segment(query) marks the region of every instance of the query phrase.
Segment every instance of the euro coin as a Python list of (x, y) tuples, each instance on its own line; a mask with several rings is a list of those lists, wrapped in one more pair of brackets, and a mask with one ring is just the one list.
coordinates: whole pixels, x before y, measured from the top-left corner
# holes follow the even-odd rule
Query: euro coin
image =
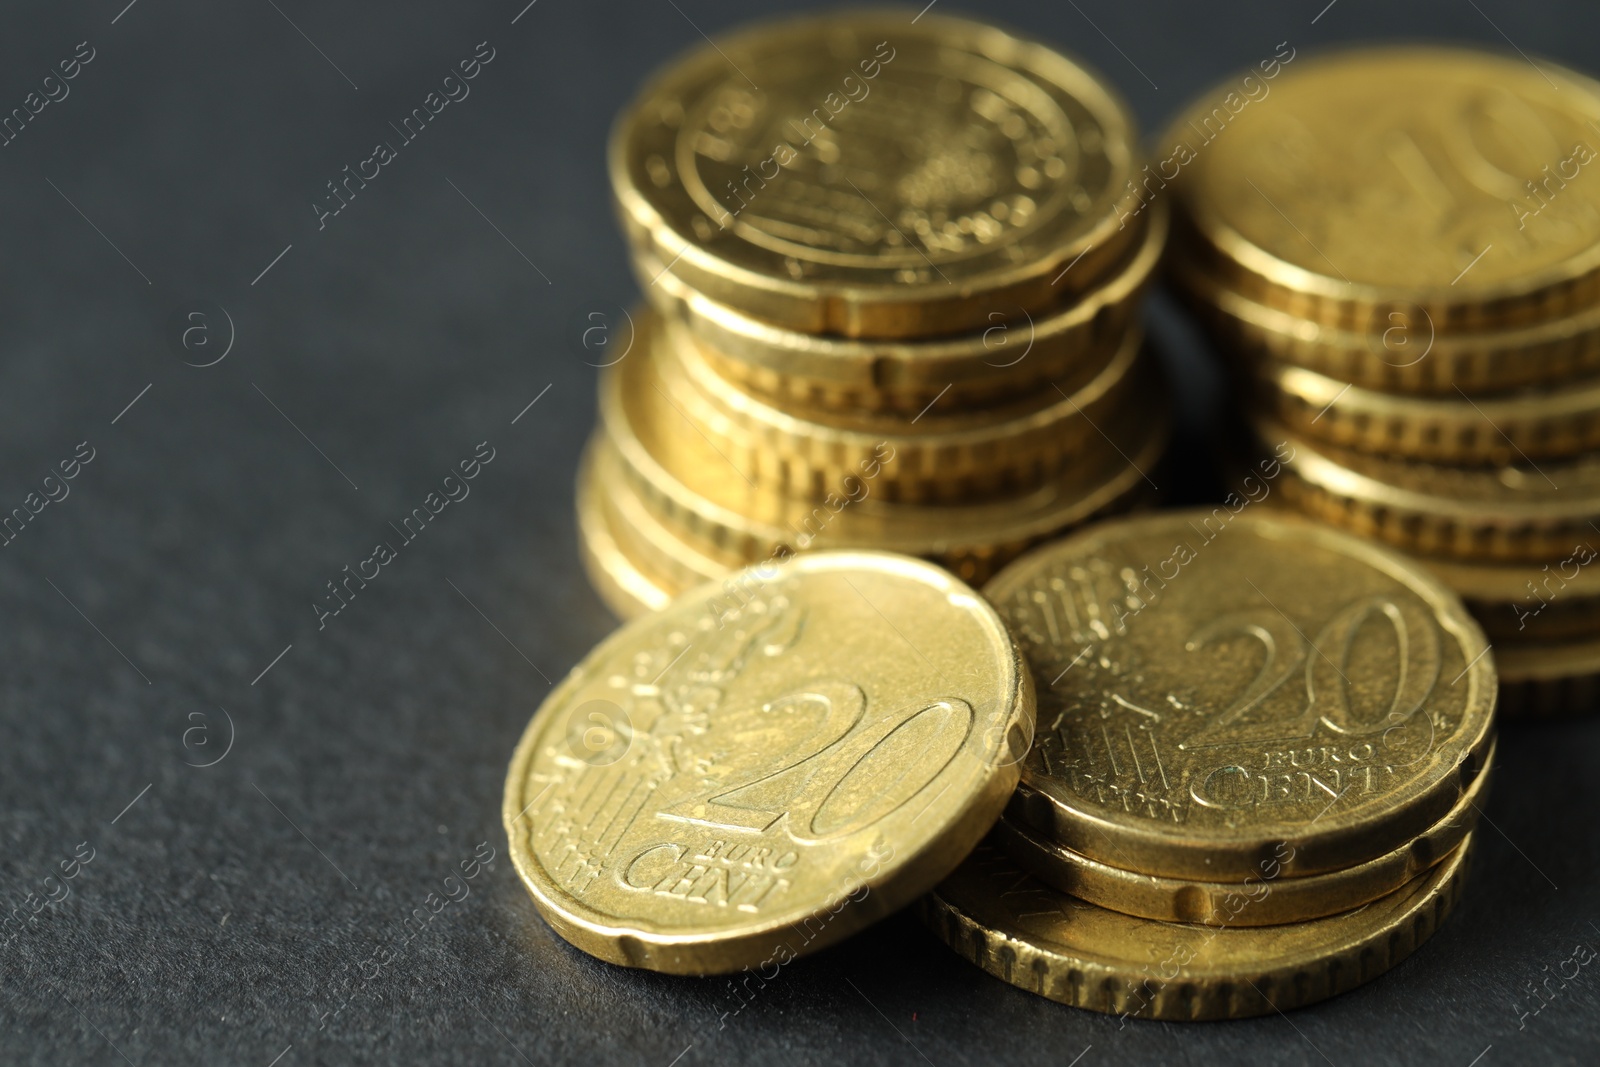
[(1518, 717), (1545, 717), (1593, 713), (1600, 705), (1600, 636), (1559, 642), (1549, 642), (1507, 646), (1496, 659), (1505, 663), (1500, 699), (1505, 714)]
[(609, 609), (620, 618), (629, 619), (658, 610), (671, 601), (672, 593), (661, 581), (647, 574), (621, 547), (611, 522), (601, 506), (606, 488), (597, 481), (594, 458), (598, 442), (591, 441), (585, 452), (578, 476), (577, 510), (580, 558), (589, 580)]
[(722, 38), (672, 65), (648, 85), (615, 127), (609, 152), (612, 181), (630, 239), (696, 290), (758, 319), (801, 331), (859, 337), (905, 337), (984, 329), (992, 312), (1035, 311), (1096, 283), (1138, 238), (1146, 218), (1128, 203), (1136, 136), (1128, 109), (1097, 76), (1051, 49), (982, 24), (937, 16), (833, 12), (825, 16), (770, 23)]
[(1364, 388), (1310, 370), (1266, 360), (1254, 368), (1259, 406), (1268, 416), (1296, 434), (1341, 447), (1405, 458), (1466, 465), (1500, 465), (1574, 455), (1600, 447), (1600, 377), (1568, 382), (1554, 387), (1477, 397), (1462, 392), (1436, 398), (1398, 395)]
[(1457, 597), (1418, 565), (1376, 545), (1296, 517), (1252, 511), (1240, 508), (1168, 512), (1100, 523), (1017, 559), (985, 588), (1030, 658), (1040, 695), (1040, 729), (1011, 810), (1054, 842), (1105, 864), (1161, 877), (1240, 882), (1274, 859), (1289, 878), (1350, 867), (1398, 848), (1444, 818), (1481, 770), (1491, 737), (1496, 675), (1486, 640)]
[(1280, 486), (1283, 500), (1304, 513), (1419, 555), (1482, 563), (1540, 563), (1561, 559), (1596, 533), (1594, 523), (1600, 519), (1600, 453), (1587, 453), (1566, 460), (1519, 461), (1495, 467), (1469, 467), (1412, 461), (1313, 444), (1267, 419), (1257, 420), (1256, 435), (1263, 441), (1279, 442), (1278, 452), (1288, 456)]
[(1596, 163), (1594, 124), (1600, 117), (1600, 84), (1550, 63), (1458, 48), (1405, 46), (1355, 49), (1316, 58), (1284, 58), (1272, 80), (1252, 72), (1209, 93), (1175, 123), (1158, 144), (1156, 169), (1174, 185), (1204, 260), (1241, 294), (1302, 318), (1381, 335), (1397, 311), (1419, 329), (1425, 320), (1443, 334), (1557, 317), (1591, 305), (1600, 293), (1600, 185), (1584, 173)]
[[(791, 551), (814, 546), (878, 548), (937, 560), (968, 581), (981, 582), (1029, 545), (1097, 516), (1129, 508), (1149, 500), (1159, 486), (1152, 476), (1169, 440), (1170, 422), (1163, 397), (1126, 411), (1114, 422), (1099, 425), (1104, 436), (1060, 476), (1024, 493), (965, 504), (909, 504), (884, 500), (875, 483), (895, 454), (886, 447), (818, 501), (801, 500), (756, 484), (712, 444), (698, 424), (663, 401), (653, 359), (630, 356), (601, 372), (599, 405), (604, 434), (621, 458), (621, 472), (656, 515), (681, 537), (708, 554), (739, 566), (768, 559), (781, 549)], [(636, 355), (653, 351), (661, 324), (655, 313), (637, 314)]]
[(661, 343), (647, 354), (655, 361), (667, 420), (678, 414), (695, 423), (715, 449), (753, 483), (815, 501), (877, 458), (889, 453), (875, 487), (885, 500), (957, 503), (1027, 490), (1051, 478), (1092, 448), (1105, 446), (1096, 427), (1115, 418), (1120, 409), (1160, 387), (1150, 364), (1141, 361), (1143, 331), (1133, 324), (1115, 348), (1100, 354), (1097, 363), (1085, 362), (1071, 378), (1039, 388), (1028, 398), (975, 411), (929, 411), (911, 419), (865, 415), (791, 413), (747, 392), (721, 376), (705, 360), (691, 337), (668, 321)]
[(1289, 1010), (1343, 993), (1395, 966), (1435, 933), (1456, 902), (1466, 877), (1471, 837), (1455, 853), (1397, 891), (1356, 910), (1305, 922), (1263, 927), (1216, 927), (1162, 922), (1130, 916), (1063, 895), (1026, 874), (1001, 848), (987, 841), (922, 903), (920, 910), (929, 927), (957, 953), (995, 977), (1049, 999), (1108, 1014), (1177, 1021), (1241, 1018)]
[(1600, 569), (1590, 566), (1600, 559), (1600, 535), (1592, 535), (1575, 542), (1562, 556), (1542, 563), (1502, 564), (1423, 558), (1417, 560), (1460, 596), (1496, 647), (1501, 661), (1512, 646), (1545, 643), (1567, 643), (1600, 636)]
[(909, 902), (950, 872), (991, 826), (1015, 786), (1018, 761), (1031, 739), (1035, 707), (1030, 676), (1001, 620), (978, 594), (946, 572), (924, 562), (882, 553), (815, 553), (741, 574), (736, 600), (714, 585), (689, 594), (608, 637), (554, 688), (531, 720), (510, 764), (503, 811), (514, 867), (553, 931), (583, 950), (609, 962), (675, 973), (719, 973), (782, 963), (840, 939)]
[(1448, 815), (1420, 836), (1379, 857), (1350, 867), (1315, 875), (1282, 878), (1284, 859), (1294, 855), (1294, 841), (1279, 842), (1275, 856), (1264, 860), (1252, 875), (1237, 883), (1166, 878), (1103, 864), (1052, 842), (1035, 830), (1002, 816), (993, 836), (1026, 871), (1052, 888), (1093, 904), (1147, 919), (1218, 926), (1268, 926), (1317, 919), (1357, 908), (1395, 891), (1451, 854), (1477, 823), (1494, 760), (1492, 745), (1481, 771)]
[(1040, 311), (990, 312), (978, 331), (935, 337), (863, 340), (784, 329), (741, 313), (693, 289), (648, 255), (634, 255), (642, 287), (667, 317), (682, 321), (708, 363), (726, 378), (788, 410), (867, 412), (913, 416), (1010, 401), (1053, 380), (1070, 390), (1067, 380), (1102, 363), (1138, 319), (1138, 302), (1160, 257), (1168, 227), (1165, 203), (1157, 203), (1133, 256), (1101, 284)]
[(1457, 397), (1460, 391), (1474, 395), (1542, 385), (1553, 385), (1575, 377), (1590, 378), (1600, 372), (1600, 304), (1565, 315), (1512, 327), (1445, 334), (1424, 312), (1394, 310), (1379, 322), (1362, 329), (1332, 326), (1263, 304), (1235, 292), (1217, 278), (1215, 270), (1180, 258), (1171, 265), (1170, 275), (1225, 350), (1251, 364), (1272, 358), (1363, 387), (1390, 392)]

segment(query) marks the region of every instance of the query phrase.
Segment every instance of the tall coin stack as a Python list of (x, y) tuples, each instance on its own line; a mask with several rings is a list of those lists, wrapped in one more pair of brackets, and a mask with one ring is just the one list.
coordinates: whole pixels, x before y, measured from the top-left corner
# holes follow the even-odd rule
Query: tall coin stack
[(1600, 84), (1549, 64), (1458, 49), (1405, 47), (1351, 51), (1291, 65), (1269, 83), (1253, 73), (1217, 89), (1177, 122), (1159, 148), (1177, 188), (1173, 276), (1242, 374), (1256, 446), (1284, 461), (1277, 486), (1257, 477), (1248, 498), (1272, 499), (1415, 554), (1465, 599), (1495, 645), (1505, 710), (1545, 712), (1591, 708), (1600, 694), (1600, 550), (1600, 176)]
[(980, 24), (947, 18), (848, 13), (760, 26), (720, 40), (668, 67), (620, 118), (611, 142), (610, 173), (647, 308), (634, 313), (632, 345), (600, 379), (600, 422), (581, 469), (578, 508), (586, 562), (596, 586), (623, 617), (662, 607), (679, 592), (748, 565), (816, 546), (890, 549), (935, 560), (975, 583), (1032, 543), (1093, 518), (1147, 501), (1169, 430), (1162, 384), (1143, 348), (1137, 305), (1167, 237), (1165, 207), (1144, 210), (1135, 191), (1136, 139), (1129, 111), (1097, 77), (1050, 49)]

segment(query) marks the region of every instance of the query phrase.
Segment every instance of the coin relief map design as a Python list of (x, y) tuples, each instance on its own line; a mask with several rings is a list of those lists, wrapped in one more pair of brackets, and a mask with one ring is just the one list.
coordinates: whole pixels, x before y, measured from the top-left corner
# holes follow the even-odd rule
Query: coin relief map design
[[(878, 553), (824, 553), (742, 573), (725, 589), (712, 586), (610, 637), (557, 688), (529, 726), (508, 777), (505, 815), (514, 860), (540, 908), (560, 933), (603, 958), (661, 969), (732, 970), (761, 960), (794, 928), (811, 919), (805, 947), (836, 939), (861, 924), (841, 908), (878, 894), (867, 910), (881, 914), (914, 896), (951, 868), (987, 828), (1013, 788), (1032, 728), (1033, 700), (1018, 653), (991, 608), (966, 586), (928, 564)], [(896, 878), (913, 870), (918, 884), (902, 887)]]
[[(1183, 876), (1226, 876), (1227, 870), (1208, 870), (1207, 846), (1239, 846), (1241, 862), (1254, 863), (1253, 841), (1270, 857), (1271, 843), (1360, 827), (1440, 789), (1486, 738), (1495, 682), (1480, 631), (1434, 582), (1400, 560), (1350, 537), (1289, 519), (1236, 517), (1223, 507), (1104, 524), (1017, 561), (986, 588), (1033, 664), (1039, 691), (1039, 737), (1024, 766), (1023, 784), (1063, 808), (1065, 821), (1102, 829), (1068, 845), (1115, 866)], [(1160, 855), (1132, 864), (1120, 834), (1129, 832), (1192, 854), (1187, 858)], [(1375, 826), (1372, 855), (1384, 851)]]
[(619, 151), (647, 210), (641, 226), (663, 225), (691, 244), (704, 244), (741, 266), (792, 279), (846, 278), (879, 284), (960, 282), (964, 271), (989, 271), (1074, 255), (1123, 231), (1112, 208), (1124, 195), (1131, 168), (1128, 118), (1122, 106), (1085, 72), (1051, 51), (974, 24), (931, 16), (914, 25), (905, 20), (859, 15), (844, 19), (802, 20), (749, 31), (690, 61), (648, 91), (640, 108), (619, 127)]
[(856, 100), (826, 93), (808, 56), (789, 73), (779, 58), (771, 92), (755, 92), (733, 73), (687, 116), (676, 143), (681, 175), (694, 200), (709, 217), (737, 225), (741, 236), (784, 255), (905, 269), (907, 281), (929, 272), (924, 255), (938, 263), (1033, 228), (1043, 199), (1051, 210), (1061, 198), (1080, 208), (1090, 202), (1083, 181), (1105, 184), (1101, 130), (1085, 115), (1081, 134), (1069, 116), (1013, 72), (971, 55), (958, 66), (937, 65), (932, 50), (900, 52), (886, 40), (866, 54), (881, 73), (875, 83), (852, 77)]

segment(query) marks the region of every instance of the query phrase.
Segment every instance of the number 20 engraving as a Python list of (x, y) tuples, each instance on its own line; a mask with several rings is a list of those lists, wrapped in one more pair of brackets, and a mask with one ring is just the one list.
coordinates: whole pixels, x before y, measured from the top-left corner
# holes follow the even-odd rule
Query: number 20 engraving
[[(1441, 670), (1441, 638), (1434, 620), (1419, 608), (1401, 605), (1380, 595), (1351, 601), (1334, 613), (1309, 642), (1289, 620), (1272, 608), (1249, 609), (1219, 617), (1194, 631), (1184, 647), (1194, 653), (1229, 639), (1252, 638), (1266, 650), (1263, 664), (1245, 688), (1220, 712), (1179, 746), (1184, 749), (1310, 737), (1319, 724), (1342, 736), (1366, 736), (1404, 724), (1421, 710), (1435, 689)], [(1361, 718), (1353, 711), (1348, 674), (1353, 643), (1364, 624), (1376, 618), (1388, 623), (1395, 643), (1395, 680), (1385, 713), (1375, 718)], [(1298, 675), (1303, 679), (1304, 695), (1292, 715), (1276, 716), (1240, 730), (1235, 725)]]
[(973, 726), (975, 712), (967, 702), (954, 698), (916, 702), (885, 716), (867, 717), (867, 698), (856, 685), (825, 683), (786, 695), (767, 704), (762, 712), (773, 715), (801, 709), (821, 710), (822, 720), (816, 730), (793, 748), (779, 768), (733, 785), (721, 784), (709, 795), (703, 793), (660, 811), (660, 817), (690, 822), (734, 832), (763, 833), (788, 817), (787, 832), (796, 840), (823, 840), (851, 833), (884, 819), (933, 781), (962, 749)]

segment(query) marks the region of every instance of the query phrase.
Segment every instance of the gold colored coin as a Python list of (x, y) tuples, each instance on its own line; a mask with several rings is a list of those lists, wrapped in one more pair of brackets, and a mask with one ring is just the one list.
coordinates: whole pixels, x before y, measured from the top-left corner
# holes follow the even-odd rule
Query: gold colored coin
[(1600, 706), (1600, 636), (1562, 643), (1541, 643), (1507, 646), (1497, 652), (1497, 663), (1502, 664), (1500, 703), (1504, 714), (1519, 717), (1545, 717), (1594, 713)]
[(675, 973), (719, 973), (782, 963), (842, 938), (907, 903), (953, 869), (995, 820), (1016, 782), (1016, 763), (1030, 742), (1035, 708), (1029, 675), (997, 614), (974, 591), (932, 564), (883, 553), (815, 553), (741, 574), (748, 597), (733, 609), (707, 610), (715, 587), (676, 600), (662, 612), (626, 625), (599, 645), (550, 694), (533, 717), (510, 762), (503, 815), (514, 865), (547, 923), (573, 945), (610, 962)]
[(1349, 867), (1396, 849), (1444, 818), (1485, 764), (1495, 697), (1495, 672), (1482, 632), (1455, 596), (1414, 562), (1344, 533), (1290, 515), (1216, 511), (1177, 511), (1100, 523), (1018, 559), (985, 587), (1031, 661), (1040, 695), (1040, 730), (1011, 811), (1064, 847), (1123, 870), (1206, 881), (1241, 881), (1275, 859), (1289, 878)]
[(1392, 310), (1378, 326), (1362, 331), (1331, 326), (1268, 306), (1238, 294), (1216, 278), (1214, 271), (1176, 257), (1169, 272), (1226, 351), (1244, 356), (1248, 361), (1281, 360), (1362, 387), (1390, 392), (1457, 395), (1457, 389), (1475, 395), (1591, 377), (1600, 372), (1600, 303), (1566, 316), (1510, 328), (1446, 334), (1424, 315)]
[(650, 84), (617, 124), (609, 150), (612, 181), (630, 238), (694, 289), (744, 313), (791, 329), (856, 337), (902, 337), (985, 329), (992, 311), (1011, 319), (1094, 285), (1137, 239), (1145, 218), (1126, 203), (1135, 150), (1131, 114), (1100, 79), (1050, 49), (978, 23), (929, 15), (913, 22), (899, 13), (838, 13), (767, 24), (723, 38), (675, 63)]
[(608, 488), (601, 508), (625, 553), (639, 561), (639, 566), (648, 573), (659, 575), (659, 584), (674, 596), (689, 588), (723, 577), (745, 565), (745, 561), (709, 553), (679, 535), (654, 511), (623, 472), (622, 461), (604, 434), (598, 435), (593, 445), (595, 469)]
[(1174, 177), (1184, 212), (1230, 285), (1246, 296), (1305, 319), (1382, 334), (1395, 311), (1447, 333), (1562, 315), (1591, 305), (1600, 293), (1600, 181), (1588, 172), (1600, 163), (1594, 123), (1600, 119), (1600, 84), (1552, 64), (1457, 48), (1407, 46), (1357, 49), (1283, 65), (1275, 81), (1248, 76), (1203, 97), (1162, 139), (1155, 153), (1162, 177)]
[(1356, 908), (1396, 891), (1452, 853), (1476, 825), (1494, 760), (1492, 742), (1483, 768), (1448, 815), (1417, 838), (1380, 857), (1345, 869), (1298, 877), (1281, 877), (1285, 857), (1294, 855), (1294, 841), (1280, 842), (1278, 854), (1263, 860), (1254, 874), (1241, 882), (1213, 882), (1166, 878), (1111, 866), (1066, 849), (1007, 816), (998, 822), (992, 836), (1024, 869), (1050, 887), (1087, 902), (1135, 916), (1162, 921), (1237, 927), (1269, 926), (1321, 918)]
[[(730, 573), (745, 565), (745, 561), (717, 553), (686, 538), (667, 518), (657, 514), (653, 504), (638, 492), (632, 480), (625, 473), (622, 458), (602, 433), (591, 444), (598, 483), (607, 487), (600, 509), (611, 534), (634, 569), (642, 571), (659, 591), (659, 598), (668, 599), (691, 587), (716, 579), (726, 579)], [(792, 542), (802, 547), (876, 547), (872, 543), (850, 546), (835, 537), (851, 531), (830, 528), (824, 520), (813, 516), (811, 523), (797, 524)], [(976, 565), (978, 548), (934, 551), (926, 540), (909, 546), (923, 548), (934, 562), (943, 562), (954, 568), (968, 569)], [(791, 543), (780, 543), (773, 551), (774, 558), (782, 558), (792, 550)], [(998, 565), (991, 561), (1006, 558), (995, 554), (983, 558), (988, 569)], [(636, 609), (622, 617), (632, 617)]]
[(605, 491), (603, 484), (597, 484), (595, 454), (601, 442), (596, 438), (586, 447), (578, 477), (577, 506), (580, 558), (590, 581), (610, 610), (621, 619), (630, 619), (659, 610), (672, 600), (672, 591), (644, 572), (621, 547), (601, 504)]
[(1168, 227), (1165, 202), (1153, 205), (1148, 224), (1132, 258), (1104, 283), (1052, 309), (1010, 317), (991, 311), (980, 332), (910, 340), (862, 340), (783, 329), (743, 314), (692, 289), (647, 254), (634, 256), (642, 287), (667, 317), (684, 321), (706, 359), (722, 376), (787, 409), (896, 413), (914, 417), (933, 407), (941, 411), (1011, 400), (1052, 380), (1070, 390), (1067, 379), (1102, 362), (1137, 320), (1138, 301), (1161, 254)]
[[(883, 500), (874, 484), (892, 453), (887, 449), (815, 504), (779, 494), (748, 481), (706, 439), (696, 424), (666, 406), (671, 421), (665, 421), (652, 359), (628, 357), (602, 372), (599, 392), (601, 423), (622, 459), (621, 471), (655, 514), (679, 536), (709, 555), (742, 565), (821, 542), (831, 547), (878, 548), (937, 560), (968, 581), (981, 581), (1029, 545), (1093, 517), (1145, 502), (1156, 487), (1149, 475), (1165, 450), (1170, 428), (1164, 398), (1126, 411), (1116, 423), (1104, 424), (1105, 447), (1091, 449), (1063, 476), (1018, 496), (961, 505), (904, 504)], [(649, 312), (636, 316), (638, 354), (653, 351), (660, 317)]]
[(1267, 415), (1296, 434), (1336, 446), (1406, 458), (1464, 464), (1498, 464), (1568, 456), (1600, 447), (1600, 377), (1549, 388), (1474, 398), (1463, 393), (1440, 398), (1405, 396), (1365, 389), (1310, 370), (1265, 360), (1254, 369), (1260, 405)]
[(1592, 523), (1600, 520), (1600, 453), (1591, 453), (1569, 460), (1478, 468), (1447, 466), (1389, 458), (1313, 444), (1265, 418), (1256, 423), (1256, 433), (1262, 441), (1281, 442), (1280, 452), (1292, 453), (1280, 485), (1284, 501), (1304, 513), (1419, 555), (1487, 563), (1538, 563), (1562, 559), (1596, 533)]
[(741, 474), (755, 484), (811, 500), (821, 500), (843, 480), (888, 454), (874, 488), (888, 501), (956, 503), (1028, 490), (1051, 478), (1089, 449), (1105, 446), (1097, 427), (1160, 386), (1152, 366), (1141, 358), (1143, 331), (1133, 323), (1118, 345), (1069, 379), (1037, 389), (1032, 397), (979, 411), (929, 412), (915, 419), (835, 414), (796, 415), (752, 395), (718, 374), (705, 360), (688, 333), (668, 319), (665, 331), (647, 333), (645, 340), (660, 342), (641, 355), (655, 361), (667, 410), (660, 418), (687, 417)]
[(1130, 916), (1069, 897), (1025, 874), (999, 846), (986, 842), (921, 904), (922, 916), (935, 933), (959, 954), (999, 979), (1053, 1000), (1102, 1013), (1178, 1021), (1242, 1018), (1296, 1008), (1343, 993), (1395, 966), (1435, 932), (1454, 906), (1466, 877), (1471, 838), (1451, 856), (1394, 893), (1355, 910), (1322, 919), (1269, 927), (1215, 927), (1161, 922)]
[(1417, 560), (1460, 596), (1497, 648), (1498, 663), (1502, 665), (1512, 646), (1548, 643), (1562, 643), (1600, 636), (1600, 567), (1591, 566), (1600, 560), (1600, 537), (1594, 533), (1576, 543), (1561, 557), (1547, 562), (1505, 565), (1425, 558)]

